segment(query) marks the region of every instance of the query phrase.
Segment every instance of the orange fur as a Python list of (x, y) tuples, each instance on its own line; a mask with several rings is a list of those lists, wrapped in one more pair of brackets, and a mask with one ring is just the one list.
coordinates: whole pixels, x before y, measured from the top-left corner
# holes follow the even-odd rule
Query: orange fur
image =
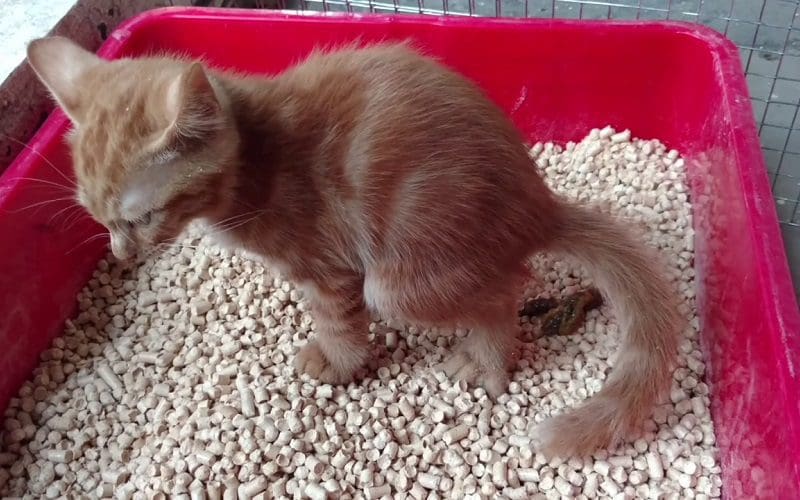
[(506, 391), (509, 370), (517, 358), (515, 306), (528, 259), (536, 251), (552, 249), (571, 253), (590, 269), (618, 307), (619, 318), (627, 333), (617, 365), (603, 391), (577, 410), (545, 424), (541, 438), (545, 453), (587, 453), (623, 438), (645, 419), (668, 381), (680, 322), (671, 306), (672, 292), (640, 244), (607, 217), (558, 201), (534, 171), (522, 138), (504, 114), (472, 83), (403, 45), (384, 45), (316, 54), (275, 78), (243, 77), (202, 68), (201, 64), (161, 57), (103, 62), (64, 39), (52, 38), (35, 41), (28, 50), (31, 64), (76, 124), (72, 142), (81, 202), (112, 233), (112, 251), (123, 258), (174, 240), (191, 219), (207, 219), (226, 242), (271, 260), (306, 290), (317, 324), (317, 337), (298, 353), (297, 369), (328, 382), (346, 383), (367, 358), (368, 310), (425, 323), (443, 323), (471, 328), (472, 334), (442, 367), (452, 377), (483, 384), (493, 396)]

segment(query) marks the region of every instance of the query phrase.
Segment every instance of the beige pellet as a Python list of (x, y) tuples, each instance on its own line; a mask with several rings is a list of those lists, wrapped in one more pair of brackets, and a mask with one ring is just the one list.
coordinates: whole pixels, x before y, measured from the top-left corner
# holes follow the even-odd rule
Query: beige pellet
[(503, 490), (503, 495), (510, 500), (527, 500), (530, 496), (525, 487), (518, 487), (516, 488), (507, 488)]
[(534, 483), (539, 482), (539, 475), (538, 470), (531, 468), (523, 468), (515, 470), (519, 480), (525, 483), (529, 482)]
[(600, 487), (604, 492), (610, 496), (614, 497), (620, 493), (619, 486), (608, 476), (600, 485)]
[(136, 490), (135, 485), (129, 482), (122, 485), (116, 488), (114, 492), (114, 498), (121, 500), (131, 500)]
[(48, 461), (59, 463), (68, 463), (72, 462), (73, 458), (73, 452), (70, 450), (54, 450), (49, 450), (44, 453)]
[(492, 465), (491, 473), (493, 482), (498, 488), (502, 488), (507, 486), (508, 475), (506, 462), (500, 460), (496, 460)]
[(648, 469), (648, 474), (650, 478), (656, 481), (662, 480), (664, 476), (664, 472), (662, 462), (660, 456), (655, 452), (649, 452), (646, 456), (647, 465)]
[(429, 490), (437, 490), (439, 487), (439, 483), (441, 479), (441, 476), (439, 476), (427, 473), (419, 473), (416, 478), (419, 485)]
[(520, 435), (516, 434), (512, 434), (508, 439), (509, 445), (520, 448), (525, 448), (530, 446), (531, 440), (529, 436)]
[(391, 488), (387, 483), (381, 486), (372, 487), (365, 489), (365, 495), (368, 500), (373, 500), (383, 498), (391, 495)]
[(595, 473), (588, 474), (584, 485), (582, 491), (584, 495), (588, 498), (594, 498), (597, 493), (598, 489), (598, 475)]
[(97, 488), (95, 494), (97, 498), (111, 498), (114, 493), (115, 487), (108, 483), (101, 483)]
[(209, 500), (222, 500), (222, 489), (219, 483), (215, 481), (211, 481), (206, 486), (206, 498)]
[(469, 429), (466, 425), (462, 424), (448, 430), (444, 435), (444, 440), (445, 444), (449, 445), (453, 443), (461, 440), (465, 438), (469, 432)]
[(228, 477), (224, 482), (223, 500), (237, 500), (239, 496), (239, 490), (240, 484), (239, 480), (235, 477)]
[(97, 367), (97, 373), (106, 384), (111, 390), (116, 392), (120, 392), (124, 389), (124, 385), (117, 375), (112, 370), (107, 364), (102, 364)]
[(241, 484), (238, 489), (238, 494), (240, 499), (250, 499), (265, 491), (267, 487), (267, 479), (263, 476), (259, 476), (246, 483)]
[(348, 462), (349, 458), (340, 451), (338, 451), (333, 457), (331, 461), (331, 465), (338, 470), (342, 469)]
[(137, 355), (137, 360), (143, 363), (156, 365), (159, 364), (160, 360), (159, 354), (154, 352), (142, 352)]
[(410, 492), (410, 496), (416, 500), (421, 500), (425, 499), (429, 497), (429, 492), (418, 482), (412, 486)]
[(621, 455), (617, 456), (612, 456), (607, 459), (609, 464), (612, 466), (617, 467), (629, 468), (633, 467), (633, 458), (629, 455)]
[(615, 144), (626, 142), (631, 139), (631, 134), (630, 130), (624, 130), (624, 131), (614, 134), (610, 138), (611, 142)]
[(398, 335), (396, 331), (391, 330), (386, 333), (385, 340), (387, 349), (393, 350), (397, 348), (398, 344)]
[(253, 392), (248, 388), (244, 388), (243, 390), (240, 390), (240, 394), (242, 407), (242, 414), (247, 417), (253, 417), (257, 415), (257, 411), (254, 398)]
[(314, 455), (310, 455), (305, 458), (304, 464), (308, 470), (310, 475), (317, 478), (321, 477), (326, 467), (324, 463), (320, 462), (318, 458)]
[(101, 473), (101, 478), (104, 482), (116, 487), (128, 481), (130, 474), (127, 470), (121, 469), (104, 469)]
[(317, 484), (313, 483), (308, 483), (305, 489), (305, 493), (308, 498), (312, 500), (326, 500), (328, 497), (328, 492), (321, 486)]
[(407, 398), (404, 397), (399, 400), (398, 406), (400, 411), (407, 420), (410, 421), (414, 419), (416, 415), (415, 411), (413, 407), (409, 402)]
[(190, 484), (189, 489), (189, 493), (191, 500), (206, 500), (206, 488), (197, 480), (196, 480)]

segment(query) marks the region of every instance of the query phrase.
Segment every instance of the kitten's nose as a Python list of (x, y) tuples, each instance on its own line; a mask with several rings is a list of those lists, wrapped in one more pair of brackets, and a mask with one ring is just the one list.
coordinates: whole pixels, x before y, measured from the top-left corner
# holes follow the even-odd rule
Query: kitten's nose
[(132, 242), (125, 237), (112, 233), (111, 234), (111, 250), (116, 259), (121, 260), (127, 260), (134, 256), (135, 250)]

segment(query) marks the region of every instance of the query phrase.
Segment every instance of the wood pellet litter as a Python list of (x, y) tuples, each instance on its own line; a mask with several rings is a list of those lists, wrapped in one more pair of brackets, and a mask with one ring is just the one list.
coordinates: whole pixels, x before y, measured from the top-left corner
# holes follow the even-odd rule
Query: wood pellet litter
[[(374, 352), (366, 379), (347, 388), (323, 385), (294, 373), (293, 356), (313, 333), (313, 323), (299, 291), (254, 261), (221, 249), (195, 233), (166, 253), (132, 268), (104, 259), (78, 298), (79, 313), (41, 357), (41, 363), (7, 409), (0, 447), (0, 495), (31, 498), (84, 497), (225, 499), (244, 498), (427, 498), (615, 498), (719, 498), (721, 482), (694, 308), (693, 234), (683, 159), (656, 141), (631, 140), (629, 131), (617, 133), (609, 127), (594, 131), (579, 144), (536, 144), (530, 155), (551, 186), (566, 197), (599, 203), (645, 230), (648, 242), (662, 250), (683, 296), (682, 312), (691, 320), (683, 336), (669, 400), (657, 408), (642, 437), (628, 445), (584, 459), (546, 460), (532, 449), (529, 429), (552, 413), (566, 411), (600, 389), (620, 338), (609, 303), (587, 313), (585, 324), (572, 336), (541, 336), (538, 318), (521, 318), (524, 352), (507, 394), (492, 404), (483, 390), (454, 385), (433, 368), (467, 332), (448, 334), (405, 326), (390, 318), (371, 324)], [(576, 268), (543, 255), (535, 259), (536, 277), (527, 296), (563, 297), (592, 285)]]

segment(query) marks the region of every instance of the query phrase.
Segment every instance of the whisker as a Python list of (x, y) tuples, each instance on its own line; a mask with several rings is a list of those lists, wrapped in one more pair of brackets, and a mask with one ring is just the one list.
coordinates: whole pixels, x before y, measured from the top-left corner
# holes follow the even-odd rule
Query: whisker
[(199, 247), (179, 242), (177, 238), (172, 240), (168, 240), (161, 243), (158, 245), (163, 245), (169, 247), (191, 248), (195, 249)]
[(251, 212), (247, 212), (224, 220), (210, 226), (211, 232), (210, 234), (220, 234), (242, 226), (258, 218), (265, 210), (258, 210)]
[[(69, 211), (71, 209), (79, 209), (81, 208), (77, 205), (69, 205), (59, 210), (52, 215), (50, 217), (48, 220), (48, 224), (52, 223), (55, 220), (62, 214)], [(66, 222), (66, 218), (65, 221), (63, 222)]]
[(64, 230), (70, 230), (79, 221), (89, 216), (89, 214), (83, 210), (79, 210), (68, 217), (64, 222), (65, 225)]
[(73, 193), (75, 189), (74, 185), (67, 186), (56, 182), (44, 179), (35, 178), (31, 177), (15, 177), (12, 179), (19, 180), (23, 180), (31, 182), (38, 182), (44, 185), (55, 187), (69, 191), (67, 192)]
[(240, 222), (226, 226), (224, 228), (221, 232), (226, 232), (231, 231), (237, 228), (245, 225), (257, 219), (259, 215), (257, 215), (250, 218)]
[[(50, 190), (60, 192), (66, 191), (70, 193), (74, 192), (72, 188), (68, 188), (64, 186), (60, 186), (57, 188), (51, 185), (45, 184), (35, 184), (22, 186), (22, 189), (33, 190), (33, 189), (44, 190)], [(35, 182), (42, 180), (40, 179), (29, 179)], [(18, 177), (17, 177), (14, 179), (27, 179)]]
[[(71, 197), (64, 197), (46, 200), (35, 203), (13, 210), (8, 210), (8, 213), (14, 214), (18, 213), (34, 208), (48, 204), (63, 201), (67, 201), (72, 200), (74, 203), (74, 198), (70, 196)], [(77, 203), (69, 206), (77, 206)]]
[(233, 222), (242, 218), (248, 217), (255, 214), (260, 214), (265, 210), (254, 210), (256, 211), (251, 211), (238, 214), (227, 218), (217, 222), (217, 223), (211, 225), (211, 227), (224, 226), (225, 224)]
[(254, 205), (250, 203), (246, 202), (242, 200), (234, 200), (234, 203), (243, 207), (256, 210), (262, 210), (263, 212), (263, 209), (259, 209)]
[(87, 238), (67, 252), (66, 251), (66, 255), (68, 255), (82, 246), (89, 243), (89, 242), (94, 241), (100, 238), (109, 236), (107, 232), (102, 232), (91, 236)]
[(132, 238), (126, 233), (124, 232), (122, 232), (123, 237), (129, 242), (135, 246), (136, 246), (136, 244)]
[(197, 250), (201, 247), (179, 242), (183, 237), (179, 236), (164, 241), (160, 243), (154, 247), (155, 249), (188, 248), (193, 250)]
[(71, 179), (54, 165), (53, 163), (40, 152), (27, 144), (17, 139), (6, 134), (0, 134), (7, 139), (20, 145), (24, 148), (33, 153), (43, 160), (43, 161), (59, 174), (69, 184), (74, 187), (75, 185), (74, 180)]

